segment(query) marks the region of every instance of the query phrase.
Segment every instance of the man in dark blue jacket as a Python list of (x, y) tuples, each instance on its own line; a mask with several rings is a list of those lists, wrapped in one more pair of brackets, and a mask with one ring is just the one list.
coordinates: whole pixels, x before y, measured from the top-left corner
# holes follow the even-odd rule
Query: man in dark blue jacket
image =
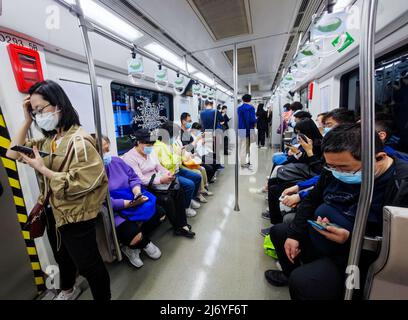
[[(342, 299), (345, 285), (345, 272), (348, 260), (351, 238), (354, 226), (360, 192), (362, 175), (361, 150), (361, 127), (357, 125), (341, 125), (329, 132), (324, 138), (322, 149), (327, 164), (316, 186), (304, 200), (299, 205), (295, 219), (290, 225), (280, 224), (273, 226), (270, 232), (271, 239), (274, 244), (283, 271), (268, 270), (265, 274), (266, 278), (272, 285), (281, 286), (289, 284), (291, 299), (311, 300)], [(378, 135), (376, 135), (375, 149), (376, 153), (374, 194), (369, 213), (366, 231), (366, 235), (373, 237), (382, 235), (383, 206), (408, 207), (408, 165), (405, 161), (389, 157), (384, 151), (384, 147)], [(369, 264), (374, 261), (375, 257), (368, 259), (363, 259), (360, 265), (361, 275), (365, 275)], [(323, 231), (309, 225), (309, 220), (321, 223), (334, 223)]]
[[(257, 121), (255, 109), (250, 103), (252, 99), (251, 95), (245, 94), (242, 99), (244, 103), (239, 107), (237, 111), (238, 117), (238, 132), (240, 143), (240, 163), (242, 168), (250, 168), (251, 164), (250, 154), (251, 138), (251, 133), (255, 128)], [(246, 159), (248, 155), (248, 162)]]

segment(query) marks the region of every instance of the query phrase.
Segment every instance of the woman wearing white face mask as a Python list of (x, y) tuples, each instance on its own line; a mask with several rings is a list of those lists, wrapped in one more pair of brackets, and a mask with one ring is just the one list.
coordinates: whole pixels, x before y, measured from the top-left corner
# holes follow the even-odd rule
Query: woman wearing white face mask
[[(110, 281), (108, 273), (99, 252), (96, 241), (96, 220), (106, 196), (108, 188), (108, 183), (102, 160), (95, 147), (94, 139), (80, 127), (79, 117), (62, 88), (56, 83), (52, 81), (45, 81), (36, 84), (29, 91), (29, 95), (24, 101), (23, 107), (24, 113), (24, 123), (12, 142), (11, 146), (22, 145), (33, 148), (34, 153), (31, 157), (9, 150), (7, 156), (13, 159), (18, 159), (29, 165), (39, 173), (41, 194), (37, 202), (44, 204), (47, 221), (47, 234), (56, 260), (60, 270), (60, 281), (62, 290), (56, 300), (71, 300), (76, 298), (81, 291), (75, 287), (76, 276), (78, 272), (87, 279), (95, 300), (110, 300)], [(37, 140), (25, 140), (33, 120), (45, 136)], [(41, 158), (38, 151), (46, 152), (51, 155)]]

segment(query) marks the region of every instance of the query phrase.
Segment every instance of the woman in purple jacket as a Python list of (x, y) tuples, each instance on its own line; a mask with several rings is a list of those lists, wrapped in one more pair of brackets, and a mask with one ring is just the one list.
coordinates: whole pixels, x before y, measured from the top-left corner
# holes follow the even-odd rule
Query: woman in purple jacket
[(115, 224), (118, 238), (123, 245), (122, 251), (128, 258), (132, 265), (138, 268), (143, 267), (143, 262), (139, 256), (142, 250), (151, 258), (155, 260), (159, 259), (162, 251), (149, 240), (148, 236), (160, 223), (161, 214), (160, 210), (156, 210), (156, 197), (142, 188), (141, 181), (132, 169), (120, 157), (113, 157), (109, 154), (110, 150), (110, 142), (107, 137), (103, 137), (103, 145), (104, 161), (107, 174), (109, 181), (109, 190), (113, 209), (115, 212)]

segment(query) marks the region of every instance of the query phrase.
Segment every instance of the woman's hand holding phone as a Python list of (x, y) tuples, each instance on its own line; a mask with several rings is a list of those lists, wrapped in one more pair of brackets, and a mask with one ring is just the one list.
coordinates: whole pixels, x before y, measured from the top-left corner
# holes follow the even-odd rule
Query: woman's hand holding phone
[(300, 135), (299, 143), (300, 143), (302, 147), (310, 157), (311, 156), (313, 155), (313, 140), (309, 139), (308, 137), (304, 135)]

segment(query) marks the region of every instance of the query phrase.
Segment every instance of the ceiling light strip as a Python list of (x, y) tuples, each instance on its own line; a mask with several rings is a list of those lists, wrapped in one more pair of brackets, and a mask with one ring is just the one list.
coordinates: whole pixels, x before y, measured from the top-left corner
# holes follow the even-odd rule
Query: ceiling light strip
[[(136, 46), (132, 43), (111, 32), (106, 30), (100, 26), (96, 22), (86, 20), (89, 26), (91, 31), (120, 45), (129, 49), (130, 50), (134, 49), (140, 55), (162, 65), (167, 68), (185, 76), (204, 85), (209, 86), (205, 82), (170, 64), (164, 61), (160, 58), (153, 54)], [(62, 0), (54, 0), (63, 6), (70, 11), (73, 15), (78, 15), (75, 6), (69, 4)]]

